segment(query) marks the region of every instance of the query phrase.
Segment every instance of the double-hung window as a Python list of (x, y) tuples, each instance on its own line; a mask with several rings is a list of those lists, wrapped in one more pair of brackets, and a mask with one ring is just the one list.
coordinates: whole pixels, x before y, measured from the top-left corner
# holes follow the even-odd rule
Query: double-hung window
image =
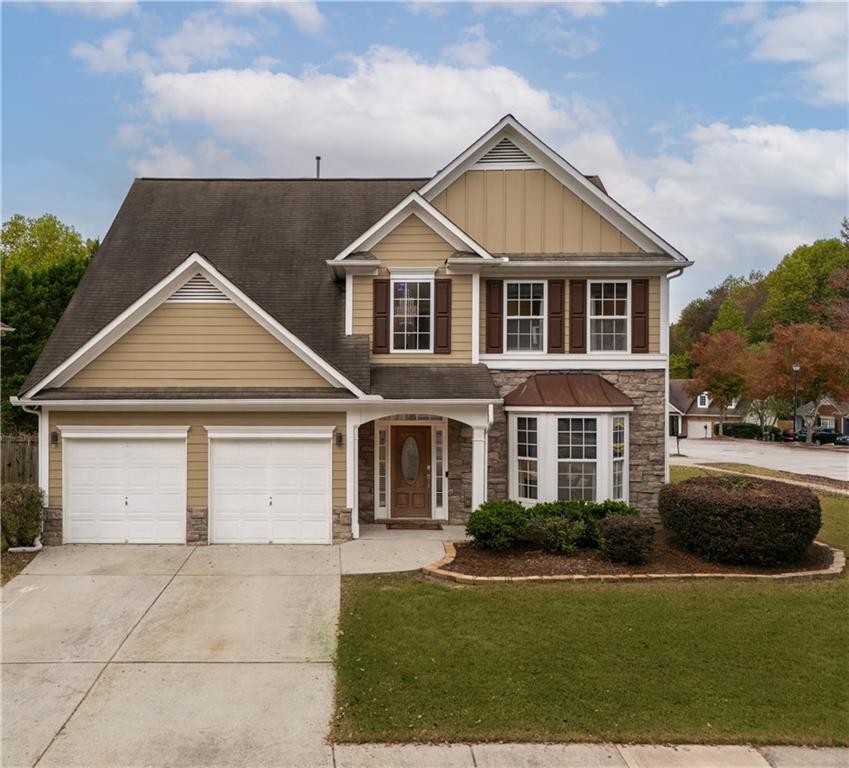
[(590, 351), (621, 352), (629, 352), (629, 322), (628, 293), (629, 284), (625, 282), (589, 282), (589, 323)]
[(592, 501), (596, 500), (597, 457), (597, 418), (558, 418), (557, 427), (557, 447), (558, 451), (557, 468), (557, 500), (581, 500)]
[(545, 352), (545, 281), (522, 282), (507, 281), (505, 285), (505, 342), (504, 349), (508, 352)]
[(614, 416), (612, 420), (612, 492), (611, 497), (616, 500), (623, 500), (625, 496), (625, 418), (622, 416)]
[(432, 352), (432, 339), (433, 333), (432, 312), (433, 280), (422, 280), (398, 279), (392, 281), (392, 352)]
[(538, 442), (537, 417), (517, 417), (516, 422), (517, 469), (517, 491), (519, 498), (527, 500), (538, 500), (537, 466), (538, 458)]

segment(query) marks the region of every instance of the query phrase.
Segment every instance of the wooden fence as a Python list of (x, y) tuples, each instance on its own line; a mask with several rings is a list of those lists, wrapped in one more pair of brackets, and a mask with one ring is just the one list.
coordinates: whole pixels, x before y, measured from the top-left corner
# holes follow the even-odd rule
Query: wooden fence
[(2, 455), (2, 471), (0, 479), (3, 483), (10, 482), (37, 484), (38, 480), (38, 435), (23, 435), (3, 435), (0, 441), (0, 451)]

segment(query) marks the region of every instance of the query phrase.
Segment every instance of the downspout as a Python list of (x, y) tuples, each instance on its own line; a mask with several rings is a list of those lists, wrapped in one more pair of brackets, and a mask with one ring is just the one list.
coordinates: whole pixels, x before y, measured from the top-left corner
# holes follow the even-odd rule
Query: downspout
[[(664, 445), (664, 482), (669, 483), (669, 407), (669, 384), (670, 380), (669, 369), (669, 358), (671, 354), (669, 334), (669, 322), (665, 331), (667, 335), (667, 361), (664, 373), (664, 385), (665, 389), (664, 394), (664, 421), (663, 425)], [(668, 282), (682, 275), (685, 268), (681, 267), (667, 273), (666, 277)], [(669, 302), (669, 291), (667, 285), (667, 306)]]

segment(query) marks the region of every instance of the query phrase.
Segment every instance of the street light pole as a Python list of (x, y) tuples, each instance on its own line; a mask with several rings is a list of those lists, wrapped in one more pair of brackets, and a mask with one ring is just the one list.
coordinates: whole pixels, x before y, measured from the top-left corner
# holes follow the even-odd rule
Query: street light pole
[(797, 430), (797, 416), (798, 382), (798, 376), (800, 368), (800, 363), (793, 363), (792, 368), (794, 375), (794, 416), (793, 423), (794, 437)]

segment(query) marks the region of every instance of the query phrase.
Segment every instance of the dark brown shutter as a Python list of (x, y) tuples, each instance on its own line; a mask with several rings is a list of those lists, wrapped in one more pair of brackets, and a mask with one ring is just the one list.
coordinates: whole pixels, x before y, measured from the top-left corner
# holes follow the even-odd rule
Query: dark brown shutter
[(643, 279), (632, 280), (631, 315), (631, 352), (636, 353), (648, 353), (649, 349), (648, 316), (648, 279)]
[(390, 281), (386, 279), (374, 279), (373, 284), (373, 353), (378, 354), (389, 353), (389, 303), (390, 299), (389, 292)]
[(435, 329), (434, 352), (438, 354), (449, 354), (451, 350), (451, 291), (452, 283), (451, 279), (436, 279), (435, 284), (435, 312), (434, 323)]
[(486, 353), (501, 353), (503, 341), (503, 280), (486, 280)]
[(549, 353), (561, 353), (565, 351), (564, 325), (565, 285), (565, 280), (548, 280), (548, 291), (547, 344)]
[(570, 280), (569, 309), (570, 316), (569, 327), (569, 353), (583, 353), (587, 352), (586, 343), (586, 280)]

